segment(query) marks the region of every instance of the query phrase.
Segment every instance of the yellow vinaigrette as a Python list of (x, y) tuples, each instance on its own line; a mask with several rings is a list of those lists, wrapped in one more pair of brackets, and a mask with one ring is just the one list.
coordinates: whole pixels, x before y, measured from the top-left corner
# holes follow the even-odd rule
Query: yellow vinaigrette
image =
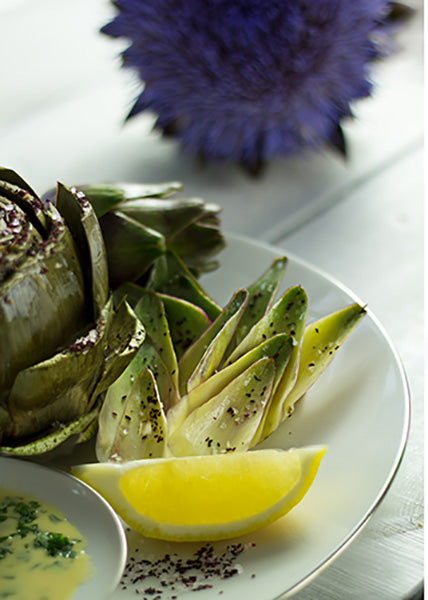
[(267, 449), (248, 452), (186, 457), (137, 460), (123, 463), (97, 463), (73, 467), (72, 472), (103, 495), (125, 521), (136, 530), (147, 536), (163, 539), (190, 541), (224, 539), (253, 531), (283, 516), (301, 500), (311, 486), (325, 450), (325, 446), (314, 446), (284, 451)]
[(0, 597), (13, 600), (69, 600), (78, 586), (87, 579), (91, 572), (89, 558), (85, 551), (85, 541), (80, 533), (64, 516), (57, 508), (34, 497), (11, 491), (0, 490)]

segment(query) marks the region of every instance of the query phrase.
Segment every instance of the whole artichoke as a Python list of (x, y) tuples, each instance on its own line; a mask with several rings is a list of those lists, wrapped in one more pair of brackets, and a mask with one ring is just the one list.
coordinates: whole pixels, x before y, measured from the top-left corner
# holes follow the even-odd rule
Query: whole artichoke
[(123, 301), (116, 309), (109, 289), (108, 266), (102, 233), (93, 208), (83, 195), (58, 183), (55, 203), (43, 203), (23, 179), (12, 170), (0, 168), (0, 452), (25, 455), (38, 454), (54, 448), (76, 433), (78, 442), (86, 439), (94, 431), (104, 391), (124, 370), (143, 341), (145, 333), (143, 326), (127, 303)]

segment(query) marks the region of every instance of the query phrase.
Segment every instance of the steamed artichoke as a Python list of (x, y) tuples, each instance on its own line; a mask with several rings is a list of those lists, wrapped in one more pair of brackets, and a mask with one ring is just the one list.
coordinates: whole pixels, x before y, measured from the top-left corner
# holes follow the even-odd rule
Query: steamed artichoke
[(73, 192), (59, 183), (54, 204), (43, 203), (25, 181), (12, 170), (1, 168), (0, 176), (0, 452), (25, 455), (42, 453), (55, 447), (72, 436), (79, 442), (93, 434), (104, 392), (126, 367), (142, 343), (145, 333), (142, 324), (125, 301), (115, 308), (109, 288), (107, 261), (102, 233), (93, 208), (81, 193)]
[[(364, 315), (364, 307), (354, 303), (315, 322), (306, 323), (308, 303), (305, 292), (301, 286), (290, 287), (276, 300), (276, 294), (288, 261), (284, 256), (275, 260), (263, 275), (246, 289), (238, 290), (222, 310), (194, 282), (189, 294), (196, 302), (173, 295), (177, 281), (177, 263), (173, 261), (152, 274), (152, 279), (165, 285), (168, 291), (160, 293), (154, 289), (137, 290), (135, 312), (145, 320), (146, 339), (127, 368), (109, 389), (100, 414), (96, 448), (98, 461), (123, 461), (152, 457), (198, 455), (247, 450), (264, 440), (292, 413), (295, 404), (326, 368), (342, 344)], [(181, 277), (191, 282), (191, 275), (181, 264)], [(126, 286), (131, 297), (134, 286)]]

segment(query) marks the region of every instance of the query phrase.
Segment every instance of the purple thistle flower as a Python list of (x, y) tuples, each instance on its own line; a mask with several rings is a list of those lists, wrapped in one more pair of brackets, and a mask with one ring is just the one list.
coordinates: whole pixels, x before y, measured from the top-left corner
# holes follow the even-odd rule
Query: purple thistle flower
[(206, 160), (217, 159), (229, 162), (241, 162), (249, 171), (256, 171), (266, 162), (280, 156), (295, 154), (307, 148), (318, 149), (328, 142), (345, 154), (345, 144), (340, 124), (343, 118), (352, 116), (351, 102), (370, 95), (372, 86), (369, 76), (369, 63), (382, 54), (382, 34), (394, 3), (383, 0), (222, 0), (115, 0), (118, 15), (101, 30), (110, 36), (128, 38), (132, 44), (122, 53), (124, 66), (136, 70), (144, 86), (128, 117), (149, 109), (157, 115), (156, 126), (166, 135), (177, 136), (185, 150)]

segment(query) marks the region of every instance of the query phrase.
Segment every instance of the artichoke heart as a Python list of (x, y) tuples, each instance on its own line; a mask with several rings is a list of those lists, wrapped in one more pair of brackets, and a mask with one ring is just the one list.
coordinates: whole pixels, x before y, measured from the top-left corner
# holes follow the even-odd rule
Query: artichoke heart
[(144, 328), (132, 309), (125, 302), (115, 307), (109, 287), (107, 259), (102, 232), (92, 206), (82, 194), (58, 184), (55, 203), (44, 203), (21, 177), (10, 169), (0, 167), (0, 452), (24, 455), (36, 454), (50, 450), (69, 438), (92, 430), (99, 411), (103, 392), (124, 370), (144, 340)]

